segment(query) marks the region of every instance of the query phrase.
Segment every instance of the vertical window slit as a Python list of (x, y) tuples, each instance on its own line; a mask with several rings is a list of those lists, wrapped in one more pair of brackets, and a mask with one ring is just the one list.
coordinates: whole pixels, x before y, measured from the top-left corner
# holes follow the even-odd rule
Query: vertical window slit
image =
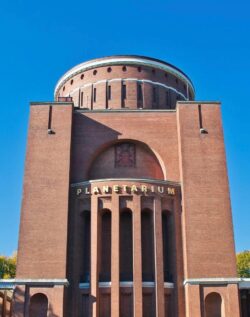
[(199, 121), (200, 129), (203, 129), (202, 115), (201, 106), (199, 103), (198, 107), (199, 117)]
[(52, 120), (52, 105), (49, 106), (49, 110), (48, 125), (48, 130), (51, 130)]

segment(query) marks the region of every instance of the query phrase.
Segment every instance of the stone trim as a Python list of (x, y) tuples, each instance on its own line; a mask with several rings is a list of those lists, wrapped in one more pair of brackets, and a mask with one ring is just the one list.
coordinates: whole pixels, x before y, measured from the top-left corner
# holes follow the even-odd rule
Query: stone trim
[(211, 284), (239, 284), (239, 283), (241, 280), (241, 278), (198, 278), (196, 279), (185, 279), (183, 283), (184, 286), (188, 284), (190, 285)]
[(127, 178), (109, 178), (107, 179), (101, 179), (85, 181), (71, 184), (71, 187), (74, 187), (88, 185), (92, 183), (106, 182), (121, 181), (135, 182), (159, 184), (176, 186), (180, 186), (181, 185), (180, 182), (166, 181), (162, 180), (150, 179), (145, 179)]
[(84, 89), (85, 88), (93, 85), (94, 86), (99, 84), (108, 82), (109, 83), (117, 81), (121, 82), (128, 81), (135, 81), (141, 83), (147, 83), (151, 84), (155, 86), (159, 86), (165, 88), (174, 92), (179, 95), (180, 95), (187, 101), (189, 100), (183, 93), (179, 91), (175, 88), (164, 84), (160, 82), (156, 82), (146, 79), (128, 78), (113, 78), (115, 79), (106, 80), (102, 80), (94, 82), (79, 86), (69, 92), (71, 93), (66, 96), (69, 97), (80, 89)]
[(69, 284), (68, 280), (66, 279), (0, 279), (0, 287), (4, 286), (2, 287), (9, 288), (7, 287), (13, 288), (18, 285), (41, 286), (52, 286), (50, 285), (57, 286), (68, 286)]
[[(120, 282), (120, 287), (133, 287), (134, 283), (131, 281), (124, 281)], [(155, 282), (142, 282), (142, 287), (145, 288), (154, 288), (155, 286)], [(111, 288), (111, 282), (99, 282), (99, 288)], [(90, 283), (79, 283), (79, 288), (82, 289), (89, 289), (90, 287)], [(174, 287), (174, 283), (168, 282), (164, 282), (164, 288), (168, 288), (173, 289)]]

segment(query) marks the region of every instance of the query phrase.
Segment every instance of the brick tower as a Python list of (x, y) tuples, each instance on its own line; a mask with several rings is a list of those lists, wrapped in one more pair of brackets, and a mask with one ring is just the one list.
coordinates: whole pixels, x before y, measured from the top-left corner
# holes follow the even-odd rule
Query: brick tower
[(18, 255), (17, 276), (13, 307), (13, 316), (40, 317), (204, 317), (239, 317), (238, 290), (229, 191), (220, 108), (219, 102), (194, 102), (195, 93), (192, 82), (182, 71), (165, 62), (151, 58), (138, 56), (112, 56), (86, 62), (76, 66), (63, 75), (56, 85), (54, 102), (37, 102), (31, 103)]

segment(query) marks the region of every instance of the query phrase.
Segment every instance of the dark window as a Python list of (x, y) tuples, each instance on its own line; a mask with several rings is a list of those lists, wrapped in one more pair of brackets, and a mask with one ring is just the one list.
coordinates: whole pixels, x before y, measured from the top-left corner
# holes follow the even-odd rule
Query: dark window
[(90, 229), (91, 223), (90, 212), (86, 210), (85, 210), (82, 215), (82, 217), (83, 239), (83, 269), (81, 278), (81, 282), (90, 282)]
[(74, 81), (73, 82), (73, 78), (70, 83), (72, 85)]
[(142, 85), (140, 84), (138, 84), (137, 89), (138, 96), (138, 100), (141, 101), (143, 97), (142, 89)]
[(155, 87), (153, 87), (153, 102), (156, 103), (157, 101), (157, 88)]
[(125, 66), (123, 66), (122, 69), (124, 72), (127, 71), (127, 67)]
[(63, 88), (63, 91), (65, 91), (65, 85)]
[(96, 102), (96, 88), (94, 88), (93, 91), (93, 101)]
[(133, 249), (132, 228), (132, 214), (131, 210), (127, 209), (126, 209), (121, 212), (120, 217), (120, 242), (119, 240), (120, 246), (120, 281), (133, 281)]
[(107, 93), (108, 95), (108, 99), (109, 101), (112, 97), (111, 92), (111, 87), (109, 84)]
[(80, 102), (80, 106), (83, 107), (83, 99), (84, 95), (82, 91), (81, 93)]
[(174, 243), (174, 231), (173, 226), (174, 226), (173, 222), (173, 218), (172, 214), (168, 211), (163, 211), (162, 214), (162, 228), (163, 248), (163, 257), (164, 277), (164, 282), (173, 282), (173, 267), (172, 262), (173, 264), (173, 259), (174, 253), (173, 255)]
[(141, 70), (141, 67), (138, 67), (138, 72), (141, 72), (142, 68)]
[(178, 85), (178, 79), (176, 78), (175, 80)]
[(99, 281), (103, 281), (103, 282), (107, 281), (111, 281), (111, 213), (109, 210), (105, 210), (101, 218), (101, 261), (100, 270)]
[(123, 100), (127, 98), (126, 93), (126, 84), (122, 84), (122, 98)]
[(84, 74), (82, 74), (80, 78), (83, 79), (84, 78)]
[(97, 74), (97, 70), (94, 70), (93, 73), (93, 75), (96, 75)]
[(107, 72), (111, 72), (112, 70), (111, 66), (110, 68), (109, 66), (107, 69)]
[(170, 96), (170, 92), (168, 89), (166, 92), (166, 108), (169, 108), (167, 109), (171, 108)]
[(153, 214), (152, 210), (150, 210), (146, 209), (142, 211), (141, 216), (141, 239), (142, 247), (141, 245), (142, 253), (142, 280), (145, 281), (154, 281), (154, 234), (153, 230), (154, 226), (153, 221)]

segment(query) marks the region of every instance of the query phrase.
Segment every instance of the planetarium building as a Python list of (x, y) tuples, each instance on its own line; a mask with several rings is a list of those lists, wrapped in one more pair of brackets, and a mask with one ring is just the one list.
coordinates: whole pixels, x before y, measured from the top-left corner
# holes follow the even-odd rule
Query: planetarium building
[(220, 106), (218, 102), (195, 101), (195, 90), (190, 78), (177, 68), (165, 62), (151, 58), (131, 55), (106, 57), (89, 61), (76, 66), (63, 75), (56, 85), (53, 102), (31, 102), (18, 255), (17, 276), (13, 304), (13, 316), (41, 317), (239, 317), (239, 280), (236, 273), (234, 241)]

